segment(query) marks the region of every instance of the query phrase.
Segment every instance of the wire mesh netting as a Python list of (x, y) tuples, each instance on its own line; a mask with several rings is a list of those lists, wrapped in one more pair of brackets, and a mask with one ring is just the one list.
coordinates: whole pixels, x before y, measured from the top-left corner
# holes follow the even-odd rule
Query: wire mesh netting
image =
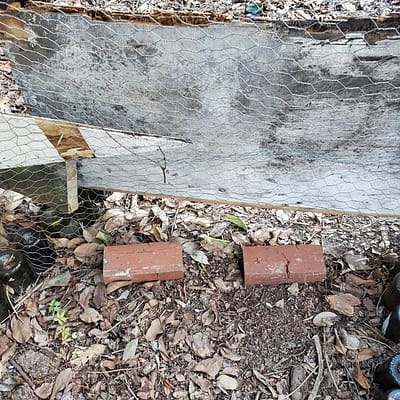
[(2, 44), (2, 114), (0, 120), (2, 154), (0, 187), (23, 192), (40, 202), (71, 211), (77, 207), (76, 188), (81, 187), (168, 195), (221, 201), (384, 214), (398, 214), (400, 201), (399, 146), (399, 23), (395, 5), (377, 2), (351, 3), (328, 2), (307, 6), (283, 2), (278, 6), (256, 2), (221, 8), (200, 3), (189, 9), (170, 5), (169, 12), (138, 14), (144, 4), (107, 3), (100, 6), (35, 3), (25, 8), (8, 7), (0, 16), (0, 37)]
[[(32, 398), (252, 399), (318, 396), (365, 400), (371, 397), (374, 368), (394, 353), (380, 333), (388, 312), (379, 306), (384, 288), (390, 286), (391, 276), (399, 271), (400, 220), (392, 217), (400, 214), (400, 54), (398, 1), (196, 0), (58, 0), (54, 2), (0, 2), (0, 313), (1, 397), (17, 400)], [(309, 284), (302, 274), (290, 285), (246, 287), (243, 246), (280, 246), (301, 244), (323, 247), (318, 278), (325, 282)], [(107, 283), (107, 246), (171, 241), (181, 252), (184, 278), (129, 286), (124, 282)], [(127, 263), (112, 278), (131, 277), (136, 265), (121, 246), (121, 260)], [(156, 270), (168, 255), (155, 250), (151, 257)], [(282, 272), (290, 277), (289, 260), (284, 257)], [(331, 210), (369, 215), (331, 215)], [(323, 351), (313, 347), (319, 337), (323, 338)]]

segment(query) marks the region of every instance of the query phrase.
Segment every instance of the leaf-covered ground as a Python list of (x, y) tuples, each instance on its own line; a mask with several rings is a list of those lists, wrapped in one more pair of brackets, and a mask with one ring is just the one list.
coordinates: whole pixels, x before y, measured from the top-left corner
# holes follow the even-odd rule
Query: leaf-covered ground
[[(282, 210), (270, 210), (195, 203), (174, 199), (159, 199), (116, 193), (93, 202), (92, 221), (75, 235), (51, 233), (50, 242), (57, 249), (58, 263), (19, 297), (11, 295), (16, 312), (1, 326), (0, 347), (0, 398), (9, 399), (287, 399), (364, 399), (373, 399), (376, 387), (372, 381), (374, 366), (400, 349), (382, 336), (380, 330), (386, 311), (378, 305), (380, 295), (393, 273), (400, 249), (400, 220), (358, 216), (338, 216)], [(278, 245), (317, 243), (323, 244), (329, 276), (326, 282), (317, 284), (245, 288), (242, 283), (241, 245)], [(139, 284), (114, 283), (105, 288), (102, 279), (102, 250), (105, 244), (119, 244), (152, 241), (180, 241), (184, 250), (185, 280)], [(8, 245), (6, 233), (20, 226), (43, 226), (41, 209), (22, 197), (8, 192), (1, 194), (2, 226), (1, 246)]]

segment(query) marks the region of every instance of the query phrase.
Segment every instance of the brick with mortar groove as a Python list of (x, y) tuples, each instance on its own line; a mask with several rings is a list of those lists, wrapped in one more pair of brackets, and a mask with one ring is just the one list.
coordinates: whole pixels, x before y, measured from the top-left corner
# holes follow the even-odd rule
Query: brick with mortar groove
[(319, 281), (323, 281), (326, 277), (326, 268), (323, 254), (322, 247), (317, 245), (289, 245), (285, 246), (243, 246), (244, 280), (246, 286), (261, 285), (274, 285), (297, 282), (302, 283), (311, 283)]

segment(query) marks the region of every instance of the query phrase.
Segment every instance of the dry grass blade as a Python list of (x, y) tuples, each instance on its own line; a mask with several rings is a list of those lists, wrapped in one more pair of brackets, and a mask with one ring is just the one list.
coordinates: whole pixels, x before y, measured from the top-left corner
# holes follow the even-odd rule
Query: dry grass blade
[(319, 337), (319, 335), (315, 335), (313, 338), (318, 358), (318, 374), (312, 390), (308, 398), (308, 400), (314, 400), (318, 394), (319, 388), (322, 382), (323, 378), (323, 358), (322, 349)]

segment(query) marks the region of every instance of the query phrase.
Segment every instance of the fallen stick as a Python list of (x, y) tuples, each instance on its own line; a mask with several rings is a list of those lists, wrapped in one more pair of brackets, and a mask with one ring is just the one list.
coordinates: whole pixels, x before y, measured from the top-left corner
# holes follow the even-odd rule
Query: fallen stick
[(308, 398), (308, 400), (314, 400), (318, 394), (319, 388), (322, 382), (323, 376), (323, 357), (321, 345), (319, 337), (319, 335), (314, 335), (313, 338), (318, 358), (318, 373), (312, 390)]

